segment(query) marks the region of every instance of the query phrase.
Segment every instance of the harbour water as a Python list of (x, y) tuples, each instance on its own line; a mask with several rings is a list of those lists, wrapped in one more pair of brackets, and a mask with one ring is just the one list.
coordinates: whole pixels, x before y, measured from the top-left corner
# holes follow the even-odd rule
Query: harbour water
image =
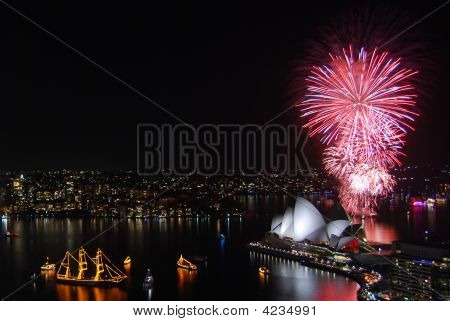
[[(130, 219), (120, 222), (116, 219), (46, 218), (12, 219), (2, 220), (1, 231), (2, 236), (8, 229), (20, 234), (17, 238), (0, 238), (0, 296), (5, 297), (25, 284), (21, 289), (7, 298), (14, 300), (240, 300), (356, 300), (356, 293), (359, 287), (355, 282), (342, 276), (303, 266), (291, 261), (248, 252), (244, 247), (248, 242), (261, 239), (264, 233), (270, 226), (270, 220), (273, 213), (280, 213), (289, 201), (284, 197), (244, 197), (240, 199), (247, 209), (245, 216), (240, 218), (170, 218)], [(106, 288), (77, 286), (56, 283), (53, 272), (46, 272), (33, 283), (29, 277), (34, 273), (40, 273), (39, 269), (48, 255), (53, 262), (62, 259), (66, 250), (73, 250), (86, 243), (85, 249), (94, 255), (97, 248), (101, 248), (105, 254), (129, 276), (117, 287)], [(402, 238), (414, 238), (425, 230), (440, 231), (440, 225), (448, 226), (448, 214), (446, 209), (430, 211), (414, 212), (408, 216), (388, 210), (377, 218), (366, 220), (368, 239), (384, 242)], [(181, 253), (186, 257), (199, 256), (207, 257), (206, 264), (195, 272), (178, 269), (175, 264)], [(148, 267), (151, 267), (155, 281), (151, 290), (142, 289), (142, 282)], [(268, 278), (257, 273), (260, 266), (267, 266), (273, 271)], [(131, 264), (124, 267), (122, 262), (127, 255), (132, 259)], [(103, 232), (101, 236), (90, 242), (96, 236)]]

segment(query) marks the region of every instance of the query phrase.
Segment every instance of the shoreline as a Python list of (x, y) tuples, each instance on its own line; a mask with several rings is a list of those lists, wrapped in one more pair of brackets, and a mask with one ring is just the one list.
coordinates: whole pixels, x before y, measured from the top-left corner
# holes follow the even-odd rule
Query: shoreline
[(279, 257), (291, 260), (296, 261), (303, 265), (321, 270), (332, 272), (349, 278), (357, 283), (360, 287), (357, 292), (357, 300), (369, 300), (370, 295), (372, 294), (370, 290), (374, 284), (378, 283), (381, 278), (376, 282), (367, 281), (365, 275), (372, 272), (363, 271), (346, 270), (340, 269), (338, 266), (334, 267), (323, 263), (317, 262), (310, 258), (289, 252), (285, 250), (272, 247), (268, 245), (263, 246), (258, 242), (253, 243), (246, 244), (246, 249), (252, 252), (267, 254), (275, 257)]

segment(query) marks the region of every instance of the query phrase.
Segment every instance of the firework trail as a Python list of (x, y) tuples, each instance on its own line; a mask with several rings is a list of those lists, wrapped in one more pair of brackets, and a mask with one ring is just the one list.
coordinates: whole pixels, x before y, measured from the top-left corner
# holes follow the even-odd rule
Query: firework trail
[(401, 68), (400, 59), (392, 59), (387, 52), (378, 53), (376, 49), (369, 54), (362, 48), (356, 54), (350, 45), (349, 50), (343, 49), (341, 54), (335, 55), (330, 54), (330, 61), (328, 65), (313, 67), (307, 79), (307, 92), (303, 101), (299, 104), (303, 116), (308, 119), (304, 126), (310, 129), (310, 136), (320, 135), (322, 142), (328, 146), (324, 152), (324, 166), (326, 171), (340, 180), (341, 186), (340, 199), (349, 212), (356, 213), (361, 208), (372, 208), (377, 198), (393, 190), (395, 181), (387, 170), (401, 164), (399, 157), (404, 156), (402, 149), (407, 131), (413, 129), (411, 123), (418, 114), (413, 111), (416, 97), (413, 86), (407, 81), (418, 72), (410, 69)]

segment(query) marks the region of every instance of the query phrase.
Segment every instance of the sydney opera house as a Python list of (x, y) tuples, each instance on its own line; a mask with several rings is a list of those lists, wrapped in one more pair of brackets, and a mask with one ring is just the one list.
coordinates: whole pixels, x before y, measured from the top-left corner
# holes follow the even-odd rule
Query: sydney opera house
[(317, 244), (326, 245), (335, 250), (345, 250), (352, 251), (358, 248), (358, 237), (364, 237), (364, 231), (362, 225), (353, 225), (348, 218), (332, 220), (327, 223), (324, 217), (314, 205), (304, 198), (298, 197), (294, 208), (288, 207), (283, 215), (275, 216), (272, 220), (270, 234), (279, 239), (277, 243), (292, 244), (300, 242), (305, 242)]

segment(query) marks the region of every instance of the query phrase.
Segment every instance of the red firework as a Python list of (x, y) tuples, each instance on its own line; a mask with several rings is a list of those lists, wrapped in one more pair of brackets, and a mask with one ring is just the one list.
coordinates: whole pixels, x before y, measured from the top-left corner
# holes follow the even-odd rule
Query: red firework
[(343, 135), (347, 135), (363, 130), (362, 136), (369, 135), (378, 120), (382, 117), (384, 126), (388, 126), (405, 132), (407, 128), (413, 128), (407, 123), (419, 114), (412, 111), (411, 107), (415, 105), (413, 87), (404, 81), (418, 72), (407, 69), (400, 69), (400, 58), (393, 60), (388, 57), (388, 52), (383, 52), (380, 56), (375, 49), (372, 54), (367, 54), (362, 48), (355, 58), (351, 46), (348, 53), (343, 48), (343, 56), (334, 56), (330, 54), (331, 62), (329, 66), (313, 67), (311, 74), (307, 79), (308, 84), (306, 98), (301, 104), (304, 117), (310, 117), (305, 126), (312, 129), (311, 136), (321, 132), (323, 141), (327, 144)]
[(363, 48), (355, 55), (350, 45), (348, 52), (344, 48), (341, 55), (330, 55), (331, 59), (329, 65), (313, 68), (307, 80), (307, 93), (303, 102), (299, 105), (302, 109), (302, 116), (308, 119), (304, 126), (311, 129), (310, 136), (321, 135), (321, 141), (328, 145), (324, 153), (325, 170), (341, 180), (341, 199), (349, 211), (355, 212), (362, 202), (365, 207), (372, 205), (377, 197), (391, 191), (395, 184), (393, 177), (388, 173), (388, 169), (401, 164), (398, 158), (404, 155), (401, 150), (407, 130), (413, 128), (410, 124), (418, 114), (412, 110), (415, 105), (414, 87), (407, 81), (418, 72), (400, 67), (400, 59), (392, 59), (387, 52), (379, 53), (375, 50), (368, 54)]

